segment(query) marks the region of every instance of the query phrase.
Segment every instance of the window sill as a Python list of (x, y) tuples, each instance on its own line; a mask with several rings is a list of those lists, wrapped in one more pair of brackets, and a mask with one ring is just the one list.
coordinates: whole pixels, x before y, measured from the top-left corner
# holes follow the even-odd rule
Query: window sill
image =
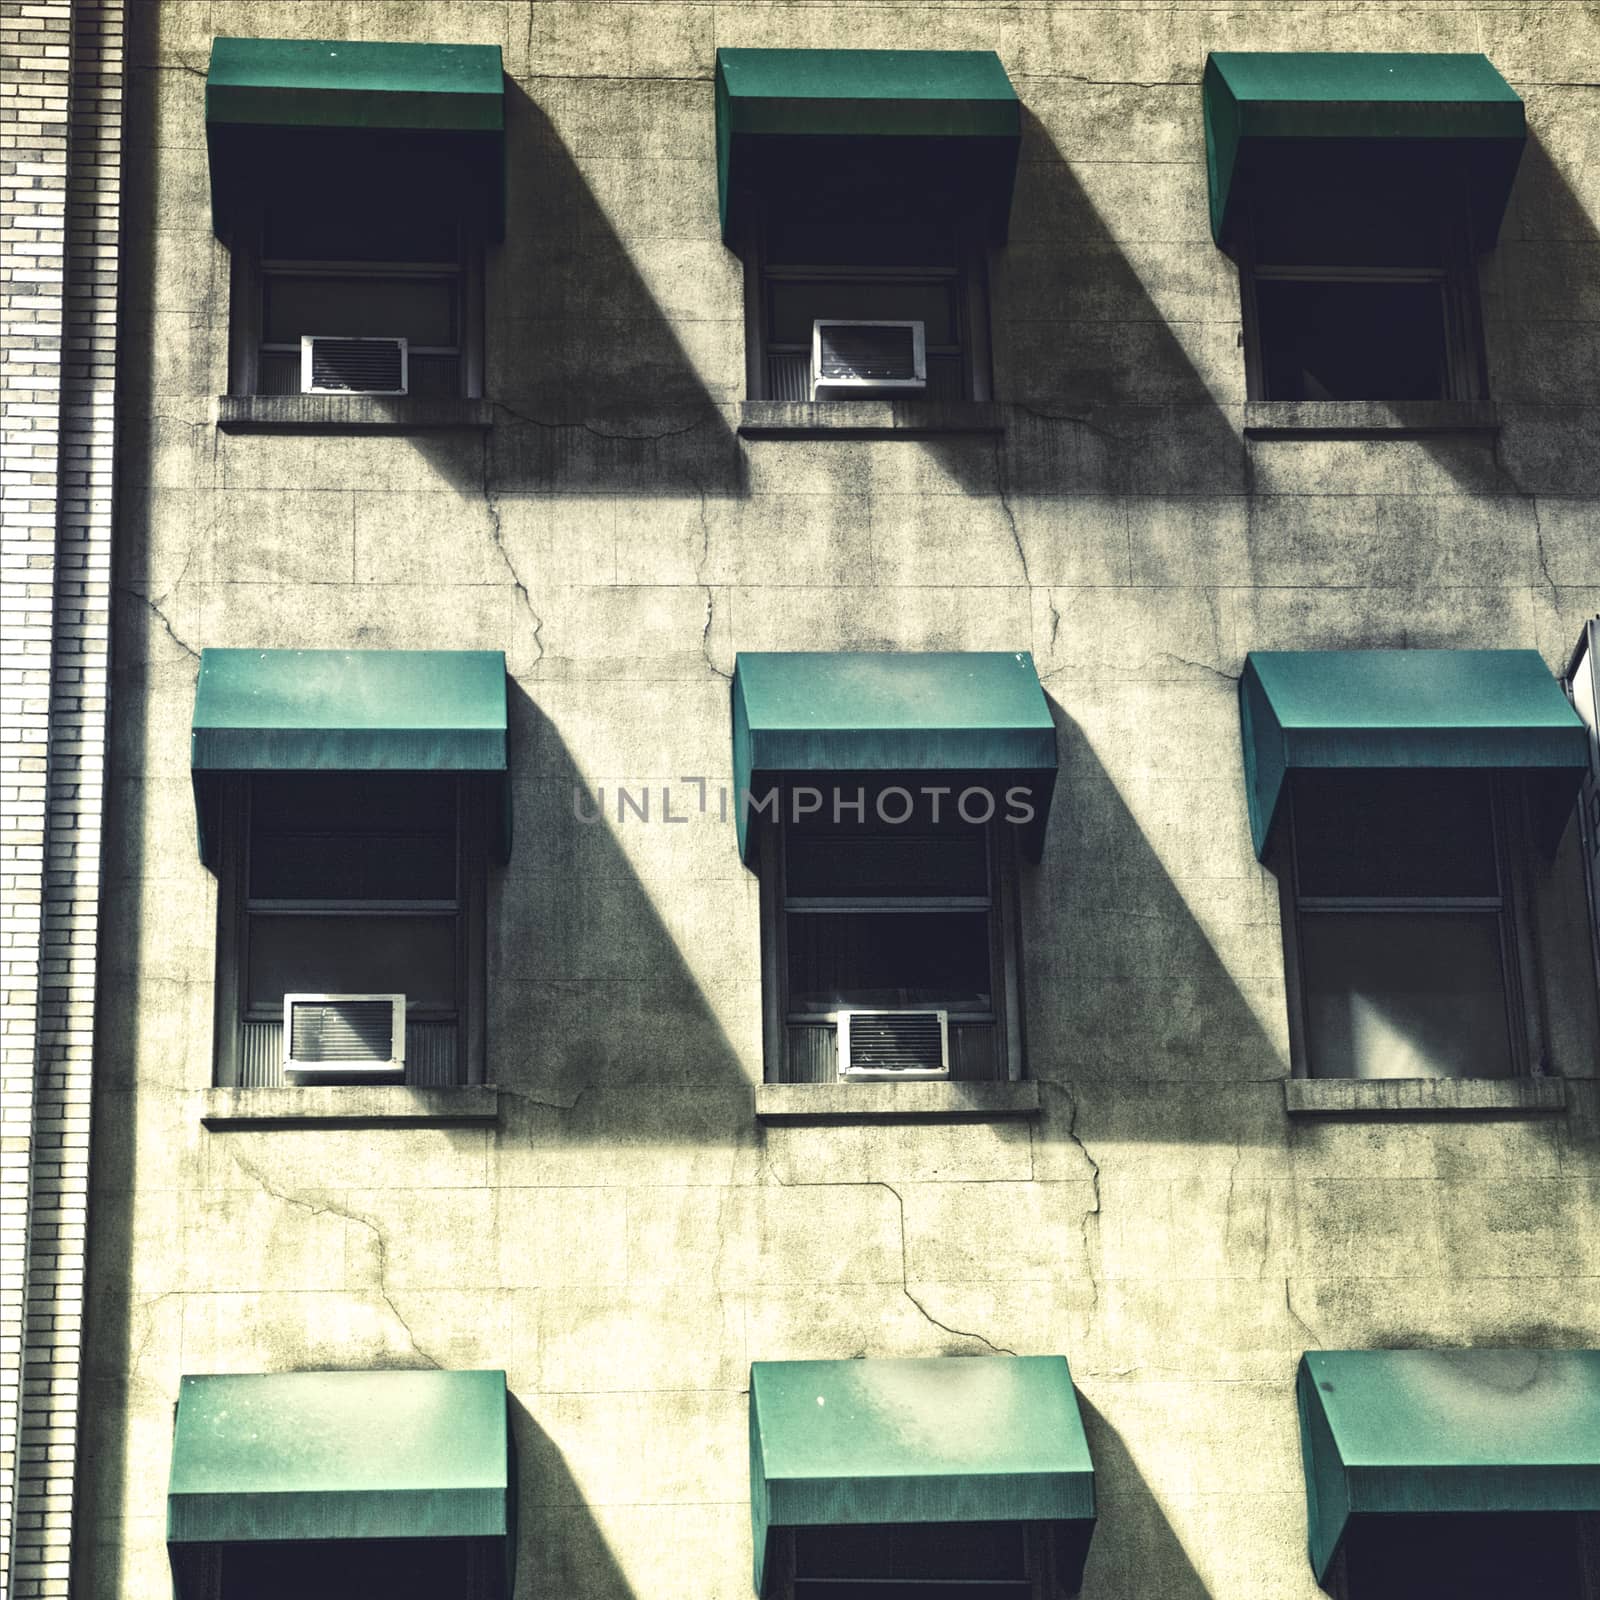
[(930, 1080), (899, 1083), (873, 1082), (842, 1082), (815, 1084), (763, 1084), (755, 1089), (755, 1117), (761, 1122), (830, 1121), (919, 1118), (949, 1120), (987, 1120), (1038, 1116), (1041, 1110), (1038, 1082), (955, 1082)]
[(206, 1091), (200, 1121), (210, 1129), (276, 1126), (377, 1126), (407, 1124), (493, 1124), (498, 1118), (498, 1090), (491, 1086), (428, 1088), (393, 1085), (357, 1085), (334, 1087), (219, 1088)]
[(796, 439), (839, 437), (867, 439), (922, 438), (943, 435), (1001, 435), (1005, 430), (999, 406), (989, 403), (909, 400), (803, 402), (747, 402), (742, 406), (738, 432), (744, 438)]
[(1498, 1079), (1392, 1079), (1376, 1080), (1296, 1078), (1285, 1080), (1285, 1103), (1289, 1115), (1372, 1116), (1405, 1115), (1509, 1115), (1563, 1111), (1566, 1104), (1565, 1080), (1559, 1076)]
[(485, 430), (492, 428), (494, 409), (490, 401), (418, 396), (272, 395), (241, 396), (218, 396), (215, 415), (216, 426), (224, 432), (291, 433), (405, 433), (440, 429)]
[(1501, 423), (1493, 402), (1420, 401), (1406, 402), (1281, 402), (1253, 401), (1244, 406), (1244, 435), (1247, 439), (1419, 437), (1433, 435), (1495, 435)]

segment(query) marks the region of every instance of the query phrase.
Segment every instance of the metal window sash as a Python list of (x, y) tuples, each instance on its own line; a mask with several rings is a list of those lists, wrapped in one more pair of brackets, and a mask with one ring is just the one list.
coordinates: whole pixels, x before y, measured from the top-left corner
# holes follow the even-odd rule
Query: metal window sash
[(449, 915), (460, 910), (460, 900), (453, 898), (448, 900), (420, 900), (304, 899), (247, 899), (245, 909), (250, 915), (269, 916), (392, 916)]
[(1295, 817), (1295, 784), (1288, 784), (1286, 819), (1294, 929), (1286, 928), (1286, 954), (1294, 963), (1290, 996), (1292, 1041), (1298, 1041), (1297, 1060), (1291, 1064), (1295, 1076), (1305, 1076), (1310, 1070), (1309, 988), (1298, 924), (1300, 918), (1366, 909), (1377, 913), (1488, 912), (1496, 917), (1503, 999), (1512, 1073), (1525, 1076), (1530, 1060), (1537, 1060), (1539, 1041), (1530, 1034), (1530, 975), (1525, 971), (1520, 950), (1520, 920), (1507, 889), (1510, 874), (1503, 780), (1490, 784), (1492, 850), (1499, 895), (1491, 901), (1434, 897), (1391, 897), (1375, 902), (1348, 901), (1332, 905), (1299, 894), (1300, 852)]

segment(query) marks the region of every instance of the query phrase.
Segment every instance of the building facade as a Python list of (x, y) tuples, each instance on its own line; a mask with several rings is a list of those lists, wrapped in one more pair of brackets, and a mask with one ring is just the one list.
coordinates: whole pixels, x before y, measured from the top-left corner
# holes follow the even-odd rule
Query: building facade
[[(1325, 1457), (1356, 1478), (1338, 1387), (1403, 1418), (1413, 1367), (1338, 1367), (1348, 1353), (1499, 1351), (1416, 1381), (1475, 1399), (1455, 1423), (1538, 1436), (1535, 1413), (1579, 1419), (1552, 1459), (1590, 1488), (1483, 1491), (1475, 1507), (1556, 1520), (1504, 1531), (1530, 1593), (1595, 1593), (1600, 1472), (1600, 989), (1587, 865), (1598, 833), (1579, 647), (1600, 607), (1600, 12), (1587, 3), (530, 3), (526, 0), (45, 0), (8, 9), (7, 514), (5, 1528), (13, 1592), (141, 1599), (301, 1583), (255, 1547), (415, 1527), (243, 1519), (195, 1438), (231, 1439), (247, 1376), (503, 1373), (516, 1465), (499, 1503), (515, 1592), (586, 1600), (841, 1593), (797, 1526), (1019, 1522), (1050, 1527), (989, 1590), (1202, 1599), (1432, 1592), (1307, 1491)], [(1014, 1500), (879, 1498), (827, 1460), (842, 1501), (791, 1499), (778, 1464), (812, 1387), (904, 1424), (880, 1477), (927, 1473), (958, 1434), (1050, 1426), (1087, 1454), (967, 1462), (1022, 1482)], [(284, 994), (408, 995), (401, 1075), (319, 1070)], [(956, 801), (1026, 790), (1026, 826), (962, 812), (897, 835), (883, 796), (931, 785)], [(411, 1380), (282, 1401), (347, 1421), (445, 1403)], [(432, 1492), (423, 1432), (374, 1448)], [(494, 1591), (493, 1553), (471, 1572), (411, 1581)], [(447, 1409), (496, 1411), (469, 1383)]]

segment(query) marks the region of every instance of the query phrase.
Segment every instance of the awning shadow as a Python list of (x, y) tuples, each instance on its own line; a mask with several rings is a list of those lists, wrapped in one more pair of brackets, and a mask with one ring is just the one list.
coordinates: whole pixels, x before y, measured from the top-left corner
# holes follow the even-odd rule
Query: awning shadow
[[(1101, 165), (1124, 188), (1127, 174), (1153, 173), (1157, 192), (1132, 211), (1134, 238), (1152, 247), (1142, 268), (1132, 241), (1119, 237), (1060, 149), (1049, 126), (1026, 105), (1010, 242), (995, 260), (993, 299), (996, 392), (1007, 414), (1003, 493), (1044, 497), (1154, 493), (1193, 494), (1243, 493), (1247, 477), (1236, 415), (1223, 408), (1243, 401), (1243, 367), (1233, 347), (1236, 316), (1213, 320), (1232, 264), (1214, 261), (1209, 241), (1188, 251), (1188, 266), (1173, 267), (1172, 233), (1184, 237), (1204, 211), (1203, 174), (1195, 204), (1168, 206), (1164, 184), (1176, 173), (1194, 176), (1185, 163)], [(1144, 280), (1160, 268), (1167, 306), (1158, 306)]]
[[(1079, 1391), (1078, 1402), (1094, 1466), (1097, 1521), (1089, 1549), (1081, 1600), (1117, 1600), (1129, 1594), (1159, 1592), (1160, 1600), (1210, 1600), (1211, 1591), (1199, 1576), (1139, 1467), (1120, 1435)], [(1159, 1591), (1148, 1587), (1159, 1580)]]
[[(720, 317), (703, 317), (703, 287), (691, 242), (679, 239), (623, 241), (550, 114), (508, 76), (505, 97), (508, 184), (506, 237), (488, 257), (485, 392), (495, 407), (495, 423), (481, 459), (443, 435), (418, 434), (416, 445), (466, 492), (485, 496), (625, 492), (633, 496), (738, 495), (743, 491), (743, 458), (725, 408), (743, 392), (743, 319), (736, 286)], [(642, 275), (636, 256), (655, 261), (665, 285), (686, 276), (680, 315), (670, 315)], [(711, 181), (709, 162), (690, 167), (701, 181)], [(692, 357), (683, 340), (693, 333), (697, 347)]]

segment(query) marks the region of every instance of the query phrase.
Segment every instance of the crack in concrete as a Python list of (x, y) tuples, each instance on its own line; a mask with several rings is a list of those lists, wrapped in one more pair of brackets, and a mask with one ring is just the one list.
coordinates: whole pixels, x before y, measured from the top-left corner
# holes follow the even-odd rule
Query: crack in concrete
[(711, 632), (714, 620), (715, 586), (706, 580), (705, 571), (709, 561), (711, 538), (711, 532), (706, 493), (703, 486), (698, 488), (698, 510), (701, 544), (695, 567), (696, 584), (703, 589), (705, 596), (705, 614), (700, 643), (701, 655), (709, 669), (718, 676), (731, 682), (732, 674), (719, 667), (714, 660), (711, 651)]
[(1535, 549), (1539, 571), (1553, 598), (1559, 600), (1559, 587), (1550, 569), (1542, 522), (1542, 515), (1537, 494), (1529, 497), (1533, 512), (1536, 538)]
[(536, 653), (527, 670), (537, 666), (544, 658), (545, 651), (542, 639), (543, 619), (533, 607), (529, 590), (519, 573), (504, 542), (502, 520), (498, 497), (493, 489), (488, 435), (484, 434), (481, 451), (481, 492), (489, 519), (492, 542), (533, 625), (533, 643)]
[(567, 1112), (572, 1111), (590, 1091), (590, 1084), (580, 1088), (570, 1101), (563, 1101), (544, 1098), (530, 1091), (501, 1084), (495, 1084), (497, 1092), (545, 1109)]
[(1291, 1281), (1286, 1274), (1284, 1281), (1285, 1307), (1294, 1322), (1314, 1341), (1316, 1348), (1321, 1348), (1322, 1343), (1320, 1335), (1306, 1322), (1293, 1305)]
[(1024, 585), (1031, 591), (1033, 587), (1028, 560), (1012, 502), (1006, 458), (1002, 439), (997, 437), (993, 444), (996, 493), (1003, 513), (1007, 522), (1020, 565)]
[(264, 1174), (235, 1151), (230, 1156), (237, 1167), (257, 1184), (264, 1193), (286, 1204), (302, 1209), (312, 1216), (331, 1215), (368, 1229), (374, 1239), (377, 1250), (377, 1293), (403, 1332), (414, 1354), (434, 1368), (443, 1368), (444, 1364), (422, 1347), (405, 1316), (400, 1311), (387, 1287), (388, 1243), (383, 1229), (374, 1221), (328, 1199), (321, 1203), (311, 1201), (276, 1188), (268, 1182)]
[(898, 1208), (901, 1268), (901, 1293), (929, 1324), (954, 1337), (970, 1340), (983, 1346), (995, 1354), (1016, 1356), (1019, 1352), (991, 1340), (982, 1333), (957, 1328), (936, 1318), (909, 1287), (909, 1265), (905, 1202), (899, 1190), (885, 1180), (868, 1178), (840, 1183), (793, 1183), (779, 1176), (768, 1155), (763, 1150), (761, 1174), (778, 1187), (876, 1187), (884, 1190), (894, 1197)]
[(1191, 667), (1233, 684), (1237, 684), (1242, 674), (1228, 672), (1203, 662), (1168, 651), (1162, 651), (1158, 653), (1161, 658), (1178, 665)]
[(1011, 405), (1014, 409), (1039, 420), (1071, 423), (1104, 438), (1121, 442), (1128, 440), (1130, 436), (1121, 434), (1092, 422), (1085, 413), (1061, 413), (1044, 410), (1038, 407), (1015, 401)]
[(117, 591), (141, 603), (157, 618), (168, 637), (186, 654), (198, 663), (200, 659), (200, 652), (179, 635), (163, 608), (170, 595), (163, 596), (158, 600), (146, 595), (127, 585), (117, 584)]
[(685, 435), (706, 426), (708, 422), (720, 419), (720, 413), (712, 409), (682, 427), (667, 428), (657, 431), (611, 431), (598, 427), (587, 419), (568, 420), (543, 418), (521, 411), (498, 399), (491, 402), (496, 409), (531, 426), (550, 431), (582, 431), (602, 440), (646, 443)]

